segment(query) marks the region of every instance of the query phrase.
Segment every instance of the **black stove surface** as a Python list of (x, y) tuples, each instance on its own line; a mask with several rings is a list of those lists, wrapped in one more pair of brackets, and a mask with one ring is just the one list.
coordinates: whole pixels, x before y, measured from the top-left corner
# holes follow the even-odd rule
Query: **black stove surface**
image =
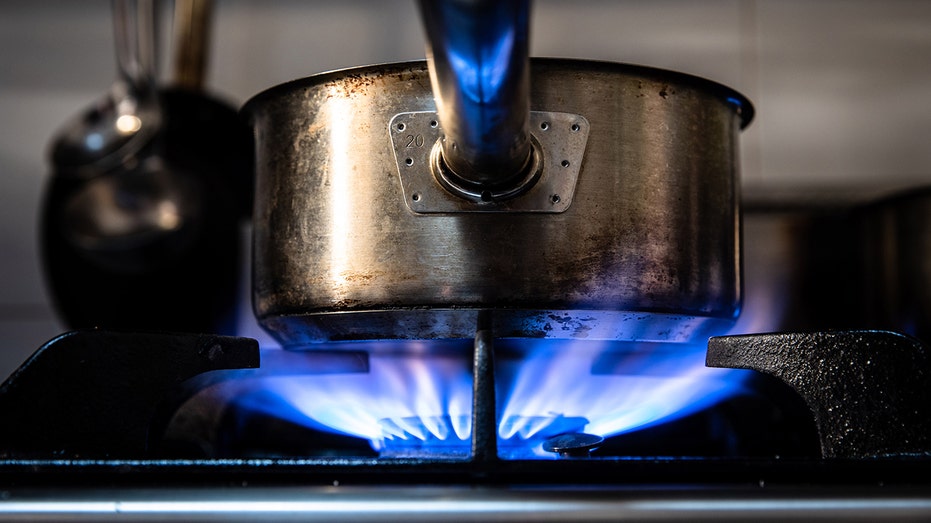
[[(218, 410), (210, 402), (245, 373), (292, 372), (366, 371), (370, 362), (356, 351), (338, 351), (313, 358), (280, 350), (268, 360), (253, 340), (221, 336), (84, 331), (64, 335), (47, 344), (0, 388), (0, 414), (5, 420), (0, 438), (0, 521), (30, 521), (40, 518), (76, 521), (181, 519), (213, 522), (261, 518), (303, 520), (520, 520), (547, 518), (592, 521), (626, 519), (674, 520), (781, 519), (798, 516), (835, 520), (919, 520), (931, 517), (931, 463), (928, 450), (927, 381), (924, 347), (911, 337), (875, 331), (714, 338), (709, 346), (707, 364), (764, 370), (744, 382), (741, 392), (676, 420), (609, 437), (584, 457), (511, 458), (496, 437), (494, 410), (476, 406), (494, 404), (492, 343), (475, 345), (473, 435), (464, 453), (377, 452), (366, 439), (336, 434), (247, 407), (256, 401), (233, 402)], [(262, 390), (233, 388), (262, 401)]]

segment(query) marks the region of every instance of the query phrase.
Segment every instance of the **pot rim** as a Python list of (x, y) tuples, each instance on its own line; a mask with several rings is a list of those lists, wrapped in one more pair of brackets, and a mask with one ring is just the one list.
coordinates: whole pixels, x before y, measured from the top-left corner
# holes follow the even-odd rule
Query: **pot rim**
[[(596, 73), (610, 73), (635, 76), (689, 86), (712, 93), (734, 107), (735, 112), (741, 119), (740, 130), (745, 129), (752, 121), (755, 115), (755, 108), (748, 98), (739, 92), (718, 82), (691, 74), (649, 66), (597, 60), (560, 58), (543, 58), (531, 58), (531, 78), (535, 69), (544, 68), (582, 71)], [(428, 71), (426, 60), (413, 60), (343, 68), (315, 74), (276, 85), (258, 93), (245, 102), (240, 110), (240, 114), (250, 122), (254, 107), (262, 104), (267, 100), (296, 89), (313, 86), (376, 74), (389, 76), (401, 74), (424, 73)]]

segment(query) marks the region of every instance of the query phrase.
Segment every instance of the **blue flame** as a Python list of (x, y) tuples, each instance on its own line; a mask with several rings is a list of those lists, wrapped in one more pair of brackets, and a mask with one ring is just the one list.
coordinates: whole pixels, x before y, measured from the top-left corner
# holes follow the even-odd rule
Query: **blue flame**
[[(439, 423), (430, 421), (446, 415), (468, 419), (471, 411), (471, 378), (467, 360), (446, 355), (392, 354), (370, 354), (369, 372), (297, 376), (285, 375), (262, 378), (262, 388), (269, 394), (264, 397), (277, 397), (280, 401), (268, 401), (261, 405), (251, 404), (246, 407), (277, 415), (285, 415), (289, 420), (311, 426), (306, 420), (312, 420), (315, 428), (325, 427), (332, 431), (368, 439), (376, 450), (383, 449), (385, 437), (395, 435), (385, 430), (385, 420), (393, 420), (414, 437), (424, 440), (431, 438), (446, 439), (452, 434), (461, 439), (468, 439), (470, 426), (454, 423), (451, 434)], [(404, 420), (422, 419), (418, 426)]]
[[(542, 440), (561, 433), (582, 431), (607, 437), (672, 420), (707, 407), (738, 390), (747, 372), (704, 367), (705, 345), (555, 340), (500, 340), (496, 348), (499, 454), (505, 458), (555, 457), (542, 451)], [(246, 406), (308, 426), (364, 438), (385, 455), (424, 455), (467, 456), (470, 447), (472, 402), (471, 343), (467, 342), (433, 352), (426, 343), (413, 344), (404, 351), (373, 351), (369, 356), (368, 372), (341, 372), (332, 374), (261, 377), (263, 393)]]
[[(507, 372), (508, 383), (498, 390), (505, 397), (502, 419), (529, 419), (541, 413), (587, 419), (584, 432), (607, 437), (670, 421), (708, 407), (732, 394), (741, 387), (746, 372), (726, 369), (712, 369), (704, 366), (705, 344), (676, 344), (605, 342), (550, 341), (538, 343)], [(511, 431), (523, 431), (525, 437), (532, 438), (537, 427), (511, 427)], [(541, 449), (535, 448), (531, 451), (538, 456), (547, 456)], [(501, 436), (506, 438), (514, 435), (505, 431)]]

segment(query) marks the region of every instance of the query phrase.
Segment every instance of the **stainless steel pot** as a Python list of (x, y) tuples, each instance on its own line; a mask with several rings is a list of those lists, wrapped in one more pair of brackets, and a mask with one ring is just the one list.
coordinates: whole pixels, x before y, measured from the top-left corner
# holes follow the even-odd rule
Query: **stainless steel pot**
[(257, 157), (254, 253), (254, 309), (261, 324), (291, 348), (323, 340), (468, 338), (474, 335), (478, 310), (492, 309), (496, 336), (509, 337), (685, 341), (701, 339), (731, 324), (741, 308), (738, 133), (752, 118), (753, 108), (743, 96), (719, 84), (683, 74), (632, 65), (570, 60), (536, 59), (531, 60), (530, 121), (535, 165), (520, 195), (463, 194), (450, 191), (437, 158), (442, 133), (426, 64), (419, 62), (358, 68), (319, 75), (278, 86), (256, 96), (243, 109), (254, 129)]

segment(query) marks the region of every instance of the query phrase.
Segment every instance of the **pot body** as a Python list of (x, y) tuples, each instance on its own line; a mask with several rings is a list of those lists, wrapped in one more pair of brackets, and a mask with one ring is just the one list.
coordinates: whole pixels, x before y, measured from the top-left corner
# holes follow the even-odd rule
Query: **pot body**
[(428, 73), (424, 63), (393, 64), (328, 73), (278, 86), (255, 97), (243, 108), (253, 127), (256, 146), (256, 177), (253, 301), (258, 321), (290, 348), (321, 341), (376, 339), (417, 339), (473, 337), (479, 310), (491, 310), (497, 337), (618, 339), (660, 341), (696, 341), (729, 326), (737, 316), (741, 301), (738, 133), (752, 118), (752, 107), (741, 95), (712, 82), (668, 71), (599, 62), (534, 59), (531, 64), (531, 109), (583, 116), (588, 131), (570, 204), (564, 199), (558, 212), (534, 212), (506, 203), (490, 207), (471, 202), (440, 212), (417, 212), (402, 186), (404, 163), (396, 153), (389, 126), (399, 113), (436, 111)]

